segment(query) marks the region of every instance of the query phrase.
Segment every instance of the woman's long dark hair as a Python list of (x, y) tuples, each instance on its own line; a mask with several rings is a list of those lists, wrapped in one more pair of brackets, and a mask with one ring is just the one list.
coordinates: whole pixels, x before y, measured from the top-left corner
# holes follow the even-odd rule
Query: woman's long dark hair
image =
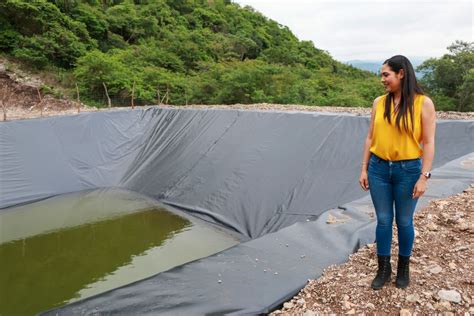
[[(404, 71), (404, 76), (401, 80), (401, 97), (398, 108), (396, 119), (396, 124), (400, 131), (401, 130), (401, 126), (400, 122), (403, 121), (403, 126), (405, 131), (409, 132), (408, 119), (408, 115), (410, 115), (411, 121), (411, 131), (414, 131), (414, 122), (413, 117), (414, 105), (414, 101), (416, 94), (423, 94), (422, 90), (418, 84), (412, 64), (405, 56), (400, 55), (396, 55), (386, 60), (383, 64), (389, 66), (391, 70), (398, 74), (402, 68)], [(391, 124), (391, 106), (392, 98), (394, 101), (394, 95), (390, 91), (385, 101), (385, 107), (384, 116)]]

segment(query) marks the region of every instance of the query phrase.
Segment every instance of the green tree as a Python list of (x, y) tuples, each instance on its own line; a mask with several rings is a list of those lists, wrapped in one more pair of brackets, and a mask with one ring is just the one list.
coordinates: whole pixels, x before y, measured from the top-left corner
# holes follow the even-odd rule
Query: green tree
[(117, 95), (126, 88), (132, 86), (133, 79), (127, 68), (116, 55), (106, 54), (96, 50), (90, 52), (78, 59), (76, 68), (74, 72), (76, 77), (80, 83), (81, 88), (85, 93), (87, 95), (98, 96), (102, 96), (104, 93), (103, 83), (107, 84), (108, 92), (111, 96)]
[(91, 37), (97, 40), (101, 41), (107, 39), (107, 34), (109, 27), (105, 14), (101, 11), (94, 7), (87, 4), (82, 4), (82, 3), (73, 8), (71, 13), (71, 17), (77, 21), (82, 22), (87, 28), (87, 30)]
[[(55, 5), (44, 0), (22, 1), (24, 0), (4, 0), (0, 2), (0, 20), (6, 21), (7, 28), (10, 32), (3, 35), (1, 46), (7, 47), (7, 51), (11, 51), (13, 55), (38, 66), (42, 66), (50, 61), (62, 67), (69, 68), (73, 66), (76, 59), (84, 54), (87, 50), (96, 46), (96, 42), (91, 39), (84, 24), (74, 20), (63, 14)], [(16, 33), (12, 32), (12, 29), (16, 31)]]
[(126, 1), (125, 3), (113, 6), (106, 10), (107, 21), (109, 25), (109, 30), (114, 33), (121, 35), (127, 43), (135, 43), (140, 38), (148, 37), (157, 32), (158, 28), (158, 20), (153, 15), (142, 15), (141, 13), (140, 7)]
[(459, 87), (457, 96), (459, 97), (458, 111), (474, 111), (474, 68), (471, 68), (465, 76), (462, 85)]
[[(136, 104), (156, 103), (159, 88), (162, 94), (169, 90), (170, 101), (176, 104), (195, 103), (239, 103), (270, 102), (324, 105), (369, 106), (376, 95), (382, 93), (380, 84), (374, 75), (336, 61), (327, 52), (317, 48), (311, 41), (299, 41), (287, 27), (267, 18), (250, 7), (241, 7), (230, 0), (0, 0), (0, 48), (8, 54), (22, 59), (38, 67), (59, 66), (60, 70), (74, 75), (82, 91), (80, 96), (98, 103), (102, 102), (105, 83), (115, 104), (129, 104), (133, 86)], [(448, 99), (464, 100), (462, 104), (469, 104), (472, 76), (467, 75), (457, 84), (459, 88)], [(459, 52), (464, 53), (463, 47), (455, 47)]]
[(469, 42), (457, 41), (448, 47), (449, 54), (445, 54), (440, 58), (430, 58), (417, 68), (423, 75), (421, 82), (433, 96), (437, 104), (444, 102), (450, 105), (448, 109), (445, 104), (440, 105), (442, 109), (447, 109), (462, 111), (466, 111), (473, 106), (469, 103), (471, 99), (469, 89), (472, 85), (472, 71), (474, 68), (474, 42)]

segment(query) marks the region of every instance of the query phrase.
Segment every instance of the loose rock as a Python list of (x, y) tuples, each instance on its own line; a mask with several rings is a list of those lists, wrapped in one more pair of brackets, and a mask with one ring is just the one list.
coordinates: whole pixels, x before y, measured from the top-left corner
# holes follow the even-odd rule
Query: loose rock
[(406, 299), (409, 302), (416, 302), (420, 301), (420, 298), (418, 294), (411, 294), (407, 296)]
[(441, 311), (451, 311), (452, 309), (452, 307), (450, 303), (451, 302), (445, 301), (444, 300), (434, 304), (435, 309)]
[(438, 265), (434, 265), (429, 267), (428, 268), (430, 273), (435, 274), (437, 274), (443, 271), (442, 267), (441, 267)]
[(411, 316), (411, 312), (409, 310), (405, 309), (401, 309), (399, 314), (401, 315), (399, 316)]
[(454, 290), (440, 290), (439, 292), (438, 290), (438, 295), (442, 301), (443, 300), (444, 300), (452, 302), (459, 304), (461, 301), (461, 294)]

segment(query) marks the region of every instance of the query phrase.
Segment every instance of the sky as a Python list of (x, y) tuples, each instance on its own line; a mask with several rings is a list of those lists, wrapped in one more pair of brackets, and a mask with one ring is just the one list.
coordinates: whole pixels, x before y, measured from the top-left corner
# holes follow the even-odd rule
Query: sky
[(311, 40), (316, 47), (327, 51), (337, 60), (341, 61), (358, 60), (367, 60), (382, 61), (396, 54), (401, 54), (410, 58), (421, 57), (439, 57), (449, 52), (446, 48), (456, 40), (460, 40), (472, 42), (474, 30), (473, 22), (474, 10), (473, 0), (311, 0), (233, 0), (241, 6), (249, 5), (267, 17), (289, 28), (301, 40)]

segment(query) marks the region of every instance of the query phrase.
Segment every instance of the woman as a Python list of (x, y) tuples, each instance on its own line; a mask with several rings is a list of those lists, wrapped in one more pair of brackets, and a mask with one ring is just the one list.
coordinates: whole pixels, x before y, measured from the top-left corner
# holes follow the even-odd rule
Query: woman
[(369, 131), (365, 142), (361, 174), (359, 180), (361, 187), (366, 191), (370, 189), (371, 196), (377, 216), (376, 237), (378, 264), (377, 274), (371, 285), (373, 289), (381, 289), (391, 278), (391, 266), (390, 262), (393, 218), (395, 204), (395, 217), (398, 230), (399, 251), (396, 284), (396, 288), (406, 288), (409, 283), (409, 260), (411, 255), (414, 239), (413, 215), (418, 198), (426, 191), (426, 184), (431, 175), (430, 171), (435, 152), (435, 112), (434, 105), (431, 99), (424, 95), (418, 85), (413, 67), (407, 57), (396, 55), (385, 61), (382, 66), (381, 80), (386, 90), (387, 94), (374, 99)]

